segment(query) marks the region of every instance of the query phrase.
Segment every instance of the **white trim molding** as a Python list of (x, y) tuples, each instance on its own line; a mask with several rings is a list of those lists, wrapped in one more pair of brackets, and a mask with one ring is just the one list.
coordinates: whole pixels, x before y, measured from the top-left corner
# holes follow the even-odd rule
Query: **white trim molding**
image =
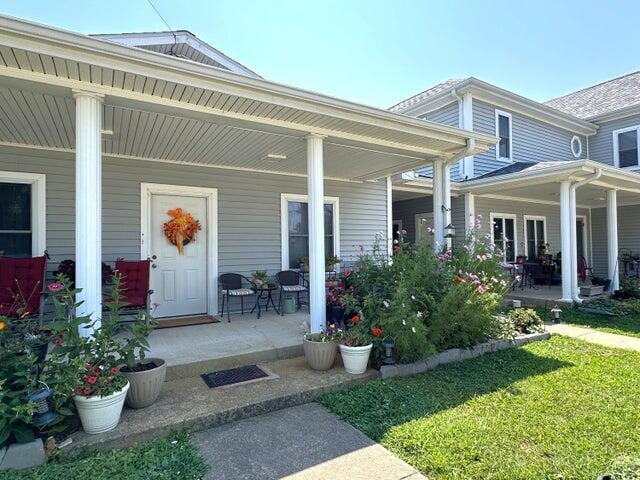
[[(580, 158), (582, 154), (582, 143), (580, 138), (576, 135), (575, 135), (571, 138), (570, 143), (571, 152), (575, 158)], [(577, 142), (577, 147), (574, 148), (574, 146)]]
[(495, 145), (496, 156), (496, 160), (513, 162), (513, 142), (512, 127), (513, 121), (512, 114), (508, 112), (497, 109), (495, 109), (495, 136), (499, 138), (499, 117), (502, 116), (509, 119), (509, 140), (508, 144), (509, 152), (509, 157), (504, 157), (500, 156), (500, 148), (499, 142)]
[[(308, 203), (308, 195), (302, 194), (281, 193), (281, 264), (282, 270), (290, 270), (288, 261), (289, 257), (289, 241), (288, 232), (289, 228), (288, 221), (288, 202), (292, 201), (297, 202)], [(339, 209), (339, 197), (324, 196), (324, 204), (333, 204), (333, 237), (334, 255), (340, 258), (340, 232)]]
[(0, 171), (0, 183), (28, 184), (32, 186), (31, 195), (31, 223), (32, 245), (32, 256), (43, 256), (46, 249), (46, 175), (42, 174), (23, 172)]
[[(512, 241), (514, 248), (514, 256), (513, 261), (515, 261), (518, 256), (518, 237), (517, 233), (518, 229), (517, 224), (517, 214), (506, 213), (490, 212), (490, 222), (489, 227), (490, 229), (491, 243), (495, 244), (494, 231), (494, 224), (496, 218), (505, 219), (513, 219), (514, 223), (514, 237)], [(503, 252), (503, 259), (507, 262), (506, 255), (506, 244), (504, 239), (500, 247)], [(503, 232), (505, 232), (504, 223), (503, 224)]]
[[(612, 132), (613, 148), (613, 156), (614, 166), (616, 167), (628, 169), (637, 169), (640, 165), (640, 125), (636, 125), (615, 130)], [(636, 130), (636, 138), (637, 158), (636, 165), (630, 166), (620, 167), (619, 150), (619, 134), (628, 132)]]
[[(543, 221), (543, 228), (544, 242), (548, 244), (547, 225), (547, 221), (546, 216), (536, 215), (523, 215), (524, 237), (524, 254), (527, 259), (529, 255), (528, 246), (528, 233), (527, 222), (528, 220), (537, 221)], [(537, 229), (534, 228), (534, 233), (536, 248), (540, 241), (537, 237)]]
[(141, 223), (140, 258), (144, 260), (150, 257), (151, 253), (149, 249), (152, 228), (151, 223), (151, 195), (169, 195), (197, 197), (206, 199), (207, 207), (207, 308), (209, 315), (217, 315), (218, 311), (218, 198), (217, 188), (210, 188), (148, 183), (141, 183)]

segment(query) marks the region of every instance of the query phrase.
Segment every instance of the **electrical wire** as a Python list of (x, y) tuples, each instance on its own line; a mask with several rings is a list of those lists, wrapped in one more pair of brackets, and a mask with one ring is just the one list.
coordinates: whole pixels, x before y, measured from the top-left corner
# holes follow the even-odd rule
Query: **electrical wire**
[(172, 56), (176, 56), (175, 51), (176, 46), (177, 48), (177, 37), (174, 31), (160, 12), (152, 2), (151, 0), (146, 0), (147, 2), (151, 7), (166, 26), (174, 38), (174, 44), (172, 48), (171, 49), (170, 53)]

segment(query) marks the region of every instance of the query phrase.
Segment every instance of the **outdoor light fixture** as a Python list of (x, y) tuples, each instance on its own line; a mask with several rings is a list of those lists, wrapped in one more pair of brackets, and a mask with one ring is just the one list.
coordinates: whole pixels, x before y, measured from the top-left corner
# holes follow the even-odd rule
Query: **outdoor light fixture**
[(561, 310), (558, 306), (557, 304), (551, 309), (552, 319), (553, 323), (557, 323), (556, 324), (560, 323)]
[(34, 414), (34, 424), (38, 427), (43, 427), (51, 424), (59, 418), (59, 415), (53, 411), (53, 391), (45, 383), (45, 387), (35, 391), (26, 397), (26, 402), (34, 402), (36, 405), (36, 410)]
[(395, 363), (394, 353), (395, 343), (394, 339), (390, 338), (382, 340), (382, 344), (384, 351), (384, 356), (381, 362), (385, 365), (394, 365)]
[(444, 228), (445, 238), (454, 238), (455, 236), (455, 227), (450, 223), (445, 227)]
[(444, 212), (448, 212), (452, 210), (451, 209), (450, 207), (447, 207), (444, 205), (441, 206), (441, 210), (444, 214)]

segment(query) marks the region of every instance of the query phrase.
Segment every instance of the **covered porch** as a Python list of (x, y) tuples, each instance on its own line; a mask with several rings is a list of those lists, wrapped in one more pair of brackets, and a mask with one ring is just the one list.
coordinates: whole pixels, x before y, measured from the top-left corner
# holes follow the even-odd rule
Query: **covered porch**
[[(370, 246), (379, 230), (391, 236), (391, 175), (433, 164), (438, 166), (489, 147), (496, 138), (415, 119), (152, 52), (0, 16), (0, 183), (28, 185), (31, 219), (28, 230), (30, 255), (51, 254), (50, 273), (63, 259), (75, 259), (75, 285), (81, 289), (79, 312), (99, 320), (102, 308), (102, 262), (112, 265), (117, 258), (152, 261), (150, 285), (159, 316), (219, 313), (219, 274), (233, 272), (248, 276), (260, 269), (271, 275), (296, 266), (293, 250), (309, 254), (310, 331), (319, 331), (325, 320), (325, 256), (327, 252), (347, 260), (355, 257), (358, 245)], [(192, 212), (202, 228), (181, 253), (167, 241), (161, 230), (169, 208)], [(151, 339), (156, 349), (169, 354), (162, 330)], [(273, 318), (293, 329), (299, 318)], [(229, 332), (237, 326), (224, 326)]]

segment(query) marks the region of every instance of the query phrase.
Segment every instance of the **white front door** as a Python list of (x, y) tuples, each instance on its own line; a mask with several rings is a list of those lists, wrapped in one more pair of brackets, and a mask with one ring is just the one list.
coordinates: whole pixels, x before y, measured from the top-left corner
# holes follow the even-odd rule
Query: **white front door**
[[(150, 198), (150, 226), (151, 230), (149, 252), (152, 262), (150, 287), (154, 292), (151, 298), (152, 304), (157, 305), (154, 316), (159, 317), (181, 316), (207, 313), (207, 226), (207, 200), (202, 197), (175, 195), (152, 194)], [(201, 230), (196, 233), (195, 240), (184, 245), (182, 255), (176, 245), (172, 244), (165, 234), (163, 226), (173, 218), (167, 213), (178, 208), (200, 222)]]

